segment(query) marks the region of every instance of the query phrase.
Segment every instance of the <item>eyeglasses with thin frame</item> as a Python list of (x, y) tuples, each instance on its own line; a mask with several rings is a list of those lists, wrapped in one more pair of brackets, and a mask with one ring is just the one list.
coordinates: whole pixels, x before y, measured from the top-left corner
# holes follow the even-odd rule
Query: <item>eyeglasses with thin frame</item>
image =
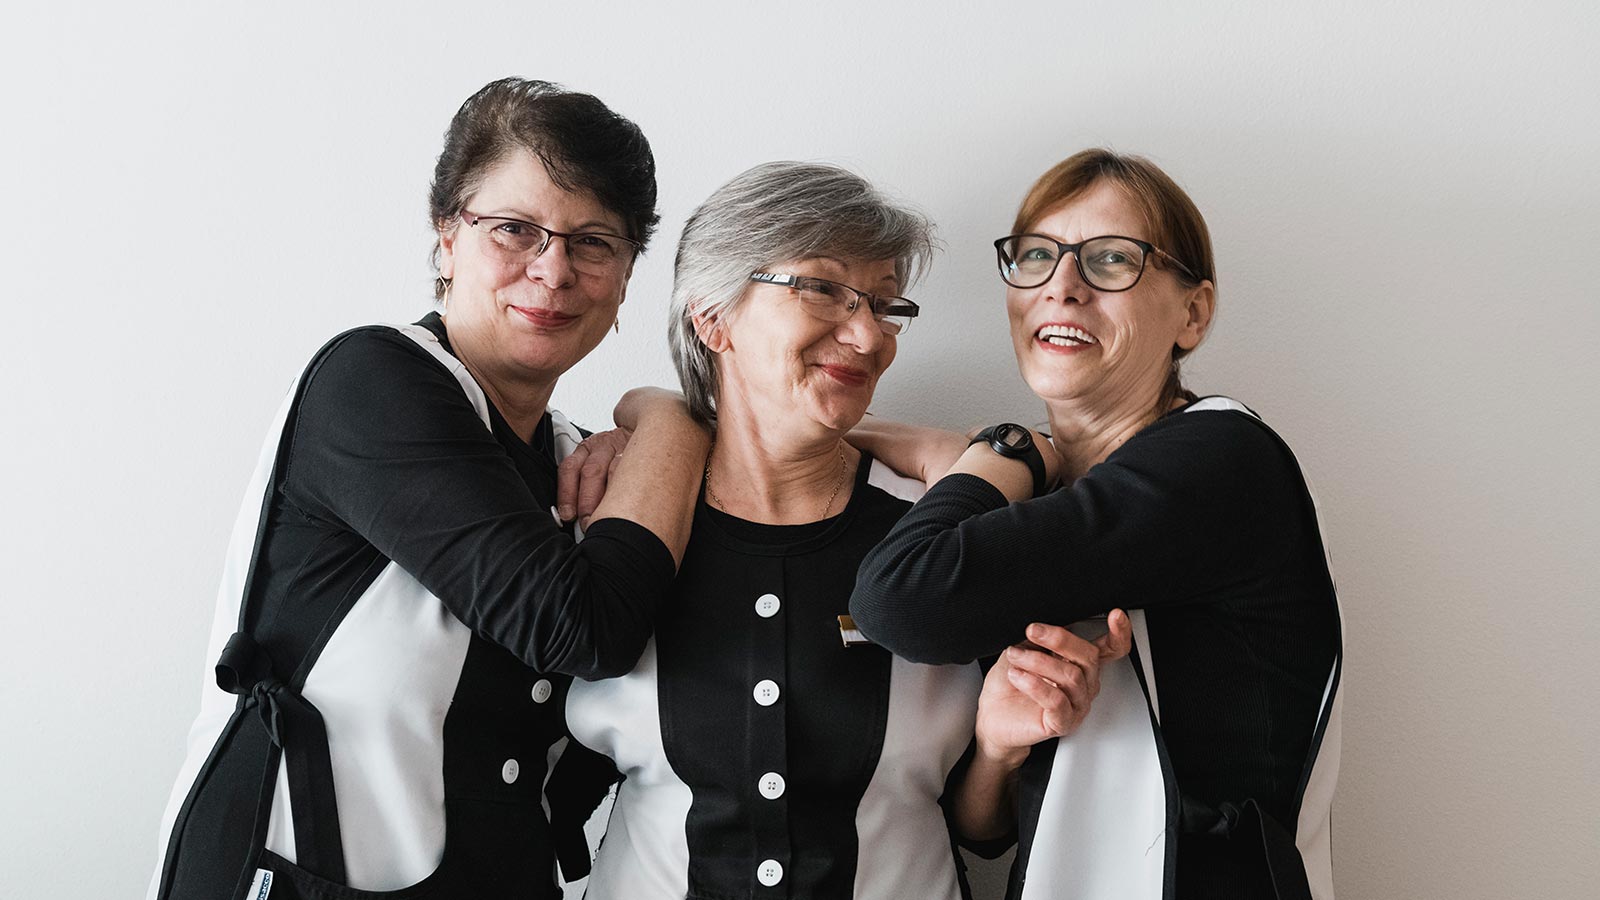
[(460, 219), (470, 227), (478, 228), (487, 235), (491, 247), (506, 261), (527, 265), (546, 251), (552, 238), (562, 238), (566, 243), (568, 256), (574, 269), (591, 275), (614, 276), (624, 270), (641, 248), (639, 243), (623, 236), (602, 232), (561, 232), (521, 219), (496, 216), (481, 216), (464, 209), (459, 213)]
[(1009, 285), (1023, 289), (1038, 287), (1051, 280), (1063, 255), (1072, 253), (1079, 276), (1093, 288), (1106, 292), (1128, 291), (1138, 283), (1152, 254), (1169, 260), (1193, 280), (1201, 281), (1187, 265), (1149, 242), (1125, 236), (1111, 235), (1093, 237), (1077, 243), (1064, 243), (1044, 234), (1026, 233), (1003, 237), (994, 241), (1001, 278)]
[(901, 297), (884, 297), (829, 280), (815, 277), (756, 271), (749, 276), (750, 281), (789, 287), (797, 294), (803, 309), (823, 321), (838, 323), (848, 320), (862, 303), (866, 303), (881, 331), (887, 335), (897, 336), (905, 333), (910, 327), (910, 320), (918, 315), (920, 308), (914, 301)]

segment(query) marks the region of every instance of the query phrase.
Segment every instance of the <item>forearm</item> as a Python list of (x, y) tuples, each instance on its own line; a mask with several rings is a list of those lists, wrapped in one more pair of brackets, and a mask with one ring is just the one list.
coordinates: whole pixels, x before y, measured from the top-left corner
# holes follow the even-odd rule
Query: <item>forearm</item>
[(594, 522), (608, 517), (628, 519), (642, 526), (659, 538), (672, 554), (675, 563), (682, 561), (710, 440), (705, 430), (690, 420), (686, 408), (678, 409), (669, 404), (655, 404), (640, 413), (626, 451), (618, 457), (617, 467), (594, 514)]
[(931, 484), (941, 478), (966, 448), (968, 441), (962, 435), (941, 429), (914, 425), (868, 416), (846, 434), (846, 441), (884, 463), (900, 474)]
[(953, 820), (959, 834), (968, 841), (979, 842), (997, 841), (1012, 834), (1016, 827), (1016, 797), (1021, 763), (1026, 759), (1026, 750), (1019, 755), (996, 756), (986, 751), (980, 746), (961, 780), (954, 788)]

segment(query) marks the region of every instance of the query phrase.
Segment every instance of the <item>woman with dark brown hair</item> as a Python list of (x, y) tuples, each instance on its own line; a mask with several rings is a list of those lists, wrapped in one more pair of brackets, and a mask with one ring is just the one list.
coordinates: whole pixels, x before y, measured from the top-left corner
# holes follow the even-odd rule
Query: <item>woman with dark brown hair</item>
[[(635, 391), (617, 408), (642, 427), (580, 543), (556, 508), (558, 463), (572, 453), (582, 434), (548, 403), (557, 381), (614, 327), (634, 264), (657, 222), (653, 156), (640, 129), (592, 96), (513, 77), (492, 83), (467, 100), (449, 126), (430, 197), (441, 310), (406, 326), (370, 326), (338, 335), (315, 355), (278, 413), (236, 525), (218, 601), (200, 713), (163, 828), (163, 864), (149, 890), (155, 898), (555, 898), (557, 849), (569, 880), (588, 870), (580, 818), (593, 803), (550, 796), (553, 818), (544, 812), (547, 762), (567, 733), (563, 710), (572, 677), (603, 678), (629, 672), (643, 650), (684, 548), (709, 439), (677, 398)], [(605, 791), (606, 774), (587, 782), (581, 754), (563, 756), (551, 787)]]
[(1066, 159), (1039, 179), (1023, 202), (1011, 234), (995, 241), (1015, 351), (1022, 377), (1046, 405), (1051, 437), (1005, 422), (967, 439), (885, 424), (857, 431), (860, 443), (897, 467), (936, 483), (864, 561), (850, 607), (866, 636), (914, 662), (952, 664), (1004, 652), (985, 680), (985, 705), (1025, 704), (1044, 686), (1024, 668), (1036, 650), (1012, 647), (1036, 622), (1062, 625), (1129, 608), (1136, 652), (1100, 671), (1101, 694), (1075, 734), (1038, 743), (978, 720), (977, 751), (957, 799), (957, 823), (970, 840), (1019, 843), (1009, 896), (1035, 898), (1332, 897), (1328, 814), (1337, 767), (1341, 646), (1339, 613), (1315, 507), (1293, 453), (1255, 413), (1227, 397), (1199, 398), (1182, 387), (1178, 363), (1206, 337), (1215, 309), (1215, 269), (1206, 223), (1183, 190), (1149, 160), (1092, 149)]

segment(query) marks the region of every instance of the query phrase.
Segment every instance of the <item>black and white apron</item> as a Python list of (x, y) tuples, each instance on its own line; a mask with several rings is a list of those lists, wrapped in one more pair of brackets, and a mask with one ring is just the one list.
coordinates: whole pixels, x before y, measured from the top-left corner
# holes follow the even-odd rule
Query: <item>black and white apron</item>
[[(1102, 669), (1100, 693), (1081, 726), (1070, 738), (1057, 741), (1049, 767), (1043, 795), (1032, 798), (1039, 808), (1023, 811), (1023, 833), (1009, 897), (1024, 900), (1174, 900), (1177, 835), (1199, 833), (1259, 840), (1279, 900), (1333, 900), (1330, 841), (1332, 796), (1337, 776), (1340, 746), (1342, 640), (1333, 660), (1297, 793), (1295, 822), (1277, 822), (1250, 797), (1212, 807), (1183, 796), (1176, 785), (1162, 740), (1155, 673), (1158, 663), (1151, 650), (1144, 610), (1130, 611), (1135, 648), (1126, 661)], [(1229, 410), (1259, 418), (1244, 405), (1225, 397), (1210, 397), (1190, 405), (1186, 411)], [(1308, 484), (1305, 497), (1316, 519), (1319, 538), (1326, 532)]]
[[(555, 835), (541, 805), (545, 778), (564, 742), (563, 706), (571, 677), (536, 672), (469, 630), (434, 595), (392, 561), (380, 560), (381, 570), (359, 596), (289, 640), (279, 637), (271, 658), (257, 641), (263, 617), (295, 615), (304, 611), (265, 609), (255, 598), (255, 568), (307, 378), (302, 375), (279, 410), (263, 447), (231, 537), (209, 649), (219, 690), (206, 689), (189, 741), (189, 752), (163, 822), (163, 865), (151, 885), (148, 897), (253, 900), (429, 900), (433, 898), (560, 897), (546, 847), (576, 848), (561, 857), (569, 878), (584, 875), (590, 862), (579, 832)], [(425, 327), (396, 326), (453, 374), (487, 428), (491, 424), (487, 398), (463, 366)], [(557, 460), (574, 449), (581, 435), (552, 410)], [(254, 795), (245, 808), (224, 798)]]

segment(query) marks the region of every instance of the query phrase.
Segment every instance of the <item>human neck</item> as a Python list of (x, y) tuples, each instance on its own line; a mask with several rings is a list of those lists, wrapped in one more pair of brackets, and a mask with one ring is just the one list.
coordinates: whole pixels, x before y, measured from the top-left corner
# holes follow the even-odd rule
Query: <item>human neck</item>
[(494, 354), (485, 352), (490, 345), (488, 336), (463, 326), (452, 328), (446, 318), (446, 328), (452, 350), (484, 392), (487, 398), (519, 438), (530, 443), (539, 422), (545, 413), (556, 383), (555, 379), (532, 378), (511, 367), (493, 364)]
[(1095, 465), (1103, 461), (1126, 441), (1160, 416), (1155, 409), (1156, 400), (1152, 398), (1146, 402), (1121, 404), (1112, 408), (1100, 408), (1078, 401), (1047, 401), (1052, 442), (1061, 461), (1061, 482), (1069, 485)]
[(803, 436), (785, 433), (783, 429), (763, 425), (757, 417), (719, 409), (716, 436), (707, 464), (707, 500), (715, 507), (740, 518), (764, 524), (805, 524), (835, 515), (846, 506), (852, 491), (851, 474), (859, 464), (860, 453), (844, 443), (840, 434), (823, 430)]

